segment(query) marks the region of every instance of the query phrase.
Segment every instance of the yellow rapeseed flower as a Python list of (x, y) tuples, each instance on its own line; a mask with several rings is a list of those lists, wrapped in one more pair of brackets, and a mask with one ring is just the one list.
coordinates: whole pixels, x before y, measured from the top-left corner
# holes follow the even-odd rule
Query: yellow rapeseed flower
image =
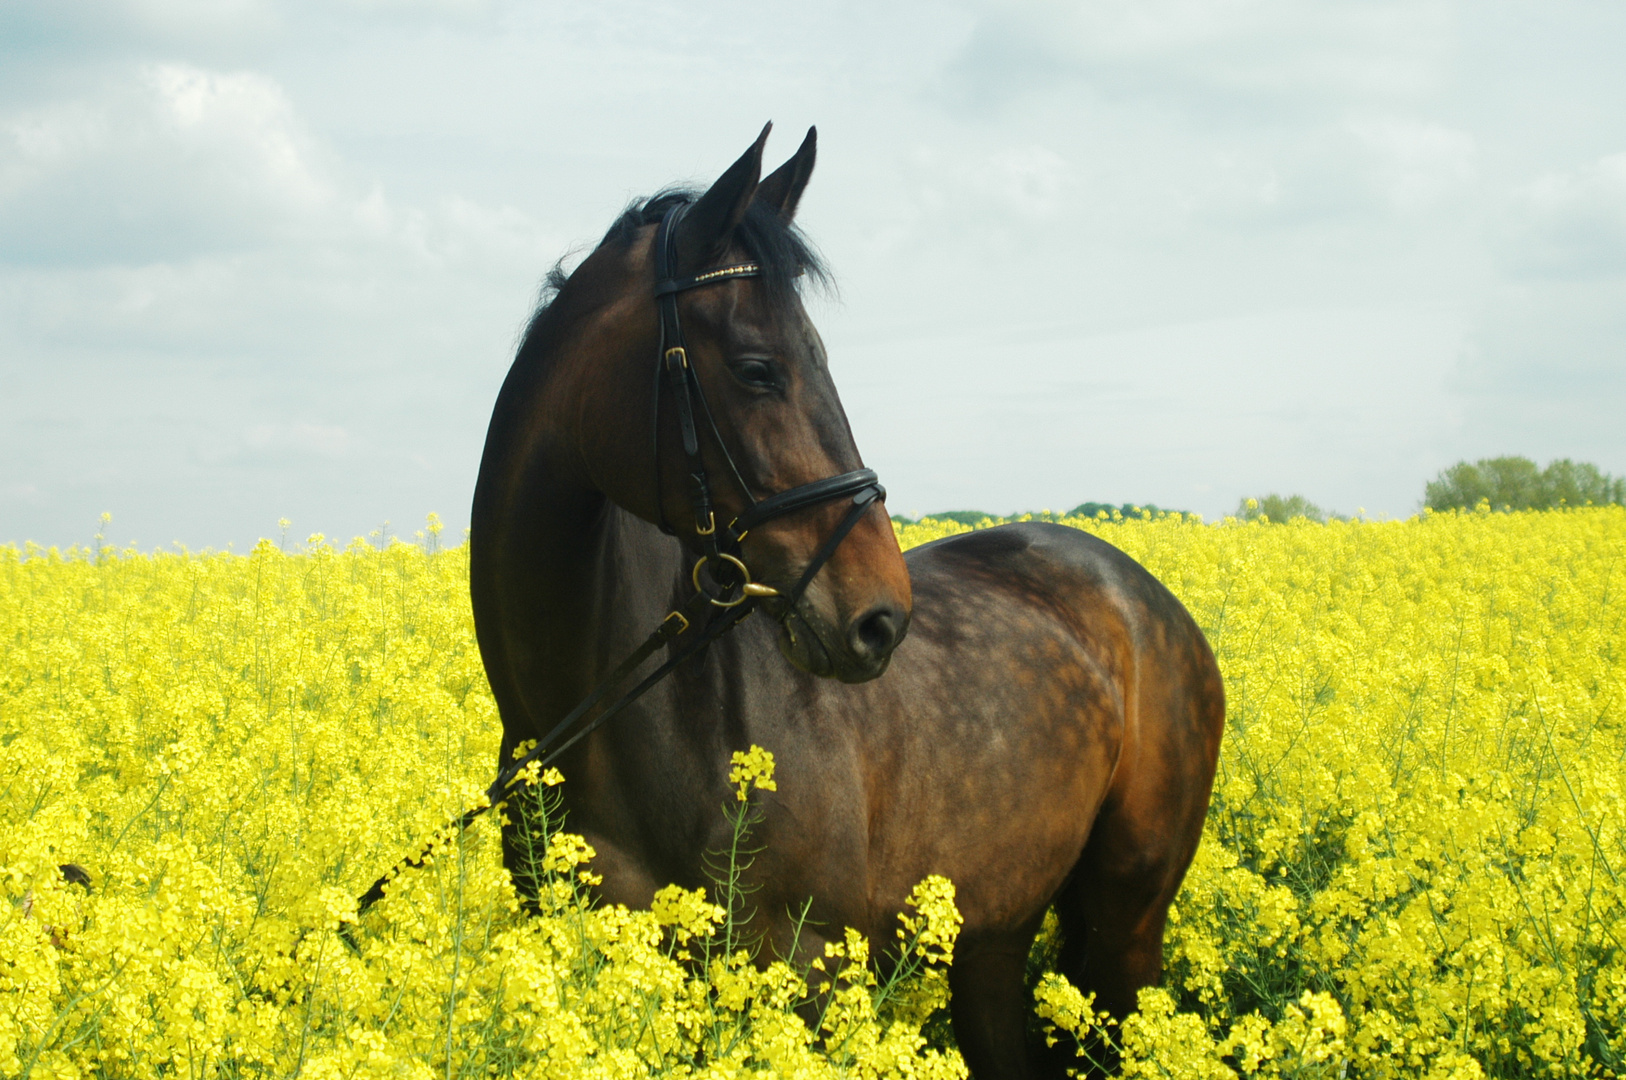
[[(523, 905), (503, 867), (494, 815), (460, 833), (435, 831), (483, 796), (502, 738), (468, 613), (466, 545), (438, 552), (434, 517), (421, 544), (258, 544), (252, 553), (141, 553), (109, 547), (0, 549), (0, 1076), (26, 1076), (965, 1076), (953, 1048), (930, 1041), (959, 927), (951, 882), (930, 877), (916, 889), (887, 951), (838, 926), (819, 930), (830, 951), (810, 971), (741, 949), (722, 891), (663, 888), (648, 912), (594, 903), (592, 845), (555, 827), (525, 845), (542, 896)], [(1206, 525), (1187, 517), (1065, 519), (1120, 546), (1165, 582), (1207, 632), (1226, 679), (1229, 720), (1205, 836), (1169, 915), (1163, 986), (1143, 993), (1140, 1013), (1115, 1025), (1061, 975), (1037, 973), (1036, 1009), (1052, 1040), (1115, 1057), (1125, 1075), (1374, 1078), (1597, 1077), (1626, 1071), (1626, 658), (1620, 602), (1626, 511), (1610, 508), (1502, 515), (1486, 508), (1401, 521)], [(752, 828), (751, 789), (775, 790), (773, 755), (754, 747), (731, 760), (740, 827)], [(430, 858), (391, 880), (384, 900), (358, 919), (353, 899), (379, 872), (434, 837)], [(896, 527), (906, 548), (973, 528), (929, 518)], [(557, 807), (558, 770), (536, 770), (531, 797)], [(903, 948), (906, 985), (886, 967)]]
[(746, 751), (733, 752), (729, 783), (736, 785), (736, 796), (738, 801), (745, 802), (751, 788), (771, 791), (778, 790), (774, 778), (774, 761), (772, 753), (759, 746), (753, 745)]

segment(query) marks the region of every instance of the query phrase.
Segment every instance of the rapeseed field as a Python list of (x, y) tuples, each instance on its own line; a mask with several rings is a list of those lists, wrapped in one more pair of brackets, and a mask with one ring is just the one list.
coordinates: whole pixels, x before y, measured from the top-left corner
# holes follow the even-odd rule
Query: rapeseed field
[[(931, 1040), (957, 924), (950, 881), (923, 881), (893, 943), (848, 938), (811, 978), (832, 986), (810, 1004), (803, 971), (753, 965), (732, 927), (729, 874), (706, 894), (667, 889), (650, 913), (589, 905), (590, 850), (565, 832), (537, 842), (548, 885), (538, 917), (522, 914), (501, 866), (493, 821), (439, 839), (429, 866), (400, 876), (388, 897), (354, 926), (354, 897), (384, 867), (477, 798), (492, 774), (500, 730), (472, 637), (465, 547), (437, 550), (434, 521), (418, 544), (333, 546), (317, 536), (291, 554), (266, 541), (248, 555), (0, 548), (0, 1076), (13, 1077), (964, 1076), (957, 1054)], [(1123, 547), (1175, 591), (1210, 636), (1227, 680), (1230, 719), (1207, 834), (1171, 917), (1166, 981), (1122, 1027), (1104, 1023), (1071, 985), (1043, 969), (1049, 940), (1035, 947), (1037, 1009), (1049, 1037), (1116, 1053), (1126, 1075), (1333, 1077), (1610, 1076), (1622, 1071), (1626, 1037), (1626, 511), (1614, 508), (1519, 514), (1456, 513), (1392, 522), (1202, 524), (1187, 518), (1068, 520)], [(773, 776), (771, 752), (736, 759), (737, 801), (724, 812), (744, 839)], [(880, 980), (858, 961), (889, 945), (910, 957), (899, 977)], [(897, 526), (906, 547), (967, 526), (931, 520)], [(545, 795), (561, 777), (535, 776)]]

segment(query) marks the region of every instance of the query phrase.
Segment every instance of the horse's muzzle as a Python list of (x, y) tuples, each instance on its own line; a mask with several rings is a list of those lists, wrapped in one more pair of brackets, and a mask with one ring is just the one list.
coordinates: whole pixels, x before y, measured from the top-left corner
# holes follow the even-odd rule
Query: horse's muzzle
[(781, 653), (792, 665), (813, 675), (851, 683), (865, 682), (881, 675), (887, 669), (892, 653), (908, 631), (909, 615), (899, 608), (885, 604), (877, 605), (849, 624), (843, 632), (823, 616), (805, 599), (782, 618), (778, 644)]

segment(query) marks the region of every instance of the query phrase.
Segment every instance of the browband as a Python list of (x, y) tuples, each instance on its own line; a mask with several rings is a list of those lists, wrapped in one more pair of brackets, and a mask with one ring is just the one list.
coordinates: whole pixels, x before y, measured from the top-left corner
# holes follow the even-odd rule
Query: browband
[(755, 277), (760, 275), (760, 267), (752, 262), (707, 271), (698, 275), (682, 279), (667, 279), (658, 282), (653, 293), (657, 297), (662, 297), (726, 279), (734, 278)]

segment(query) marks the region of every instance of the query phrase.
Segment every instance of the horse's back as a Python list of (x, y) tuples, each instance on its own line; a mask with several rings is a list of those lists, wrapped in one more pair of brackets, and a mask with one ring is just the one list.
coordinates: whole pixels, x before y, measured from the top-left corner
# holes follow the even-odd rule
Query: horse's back
[[(1063, 626), (1091, 660), (1110, 669), (1112, 679), (1139, 697), (1142, 682), (1169, 691), (1180, 687), (1205, 700), (1198, 713), (1212, 712), (1210, 698), (1222, 694), (1215, 660), (1203, 634), (1180, 601), (1142, 565), (1107, 541), (1077, 529), (1044, 522), (1021, 522), (960, 534), (906, 552), (917, 600), (914, 625), (930, 636), (940, 625), (973, 616), (986, 605), (1027, 612), (1022, 621), (1032, 626), (1050, 622)], [(1124, 706), (1133, 711), (1137, 702), (1126, 700)]]
[(1149, 628), (1159, 623), (1176, 633), (1195, 633), (1196, 627), (1179, 601), (1147, 570), (1127, 554), (1099, 537), (1074, 528), (1043, 522), (1018, 522), (951, 536), (905, 552), (913, 581), (945, 575), (965, 586), (974, 582), (978, 590), (990, 587), (1025, 596), (1033, 605), (1046, 607), (1071, 620), (1101, 617), (1102, 605)]
[(915, 621), (926, 626), (958, 618), (981, 603), (994, 602), (1029, 612), (1025, 620), (1031, 624), (1052, 620), (1063, 625), (1093, 663), (1104, 666), (1124, 696), (1122, 704), (1130, 738), (1143, 736), (1213, 766), (1223, 719), (1223, 689), (1214, 655), (1199, 627), (1179, 600), (1141, 564), (1107, 541), (1077, 529), (1044, 522), (1022, 522), (956, 535), (906, 552), (917, 599)]

